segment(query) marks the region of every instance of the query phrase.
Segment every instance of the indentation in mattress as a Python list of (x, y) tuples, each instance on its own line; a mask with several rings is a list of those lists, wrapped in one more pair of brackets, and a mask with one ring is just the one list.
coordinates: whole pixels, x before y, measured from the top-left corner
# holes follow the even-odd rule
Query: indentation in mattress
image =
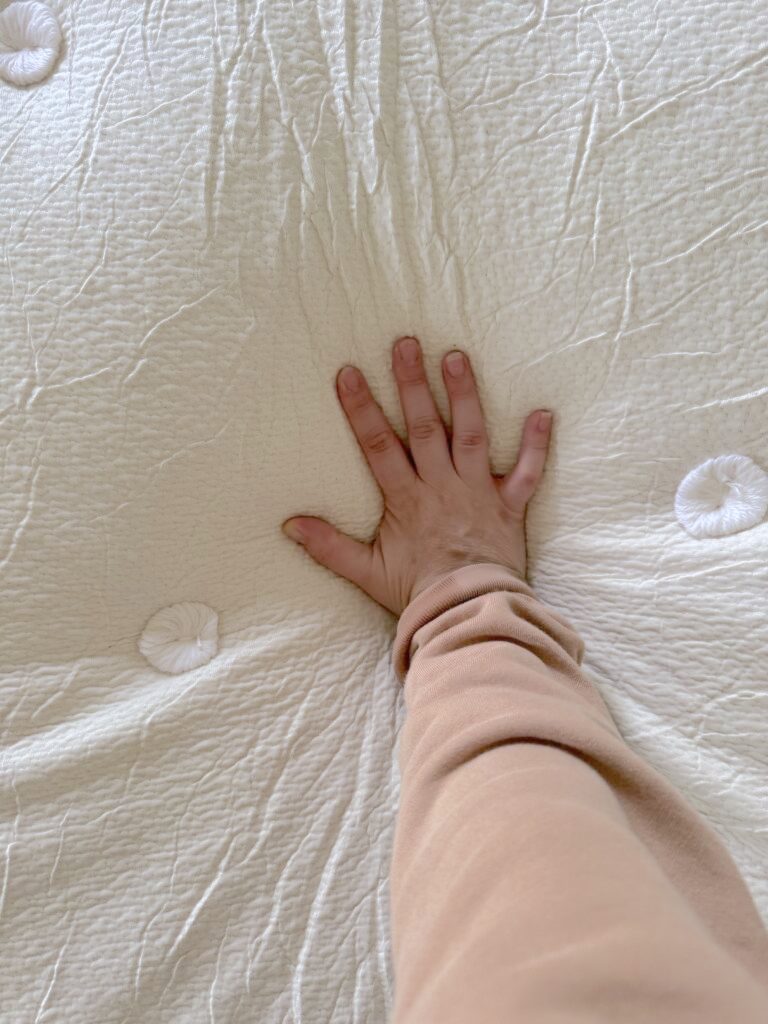
[(208, 663), (218, 651), (218, 614), (204, 603), (185, 602), (163, 608), (154, 614), (145, 627), (139, 642), (139, 649), (150, 664), (164, 672), (178, 674)]
[(41, 81), (50, 74), (58, 56), (62, 40), (60, 27), (55, 14), (47, 5), (36, 0), (24, 0), (15, 3), (0, 13), (0, 77), (13, 84), (24, 86)]
[(695, 538), (717, 537), (745, 530), (761, 522), (768, 507), (768, 475), (747, 456), (731, 454), (712, 458), (695, 468), (683, 479), (676, 494), (675, 507), (677, 517), (682, 526)]

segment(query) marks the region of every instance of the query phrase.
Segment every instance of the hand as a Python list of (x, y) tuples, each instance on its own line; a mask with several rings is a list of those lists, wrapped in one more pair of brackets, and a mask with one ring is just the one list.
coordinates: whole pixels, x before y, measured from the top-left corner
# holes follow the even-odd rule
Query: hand
[(285, 521), (282, 529), (318, 562), (353, 583), (387, 609), (399, 615), (416, 595), (449, 571), (482, 561), (507, 565), (524, 579), (526, 571), (525, 510), (543, 475), (553, 416), (543, 410), (528, 415), (516, 465), (506, 476), (495, 476), (490, 471), (487, 436), (477, 388), (468, 358), (456, 350), (443, 359), (443, 375), (450, 402), (452, 425), (450, 444), (426, 378), (420, 346), (415, 338), (401, 338), (394, 347), (392, 363), (408, 432), (411, 458), (373, 397), (362, 374), (352, 366), (343, 367), (336, 381), (340, 402), (384, 497), (384, 512), (373, 541), (368, 544), (351, 539), (320, 518), (296, 517)]

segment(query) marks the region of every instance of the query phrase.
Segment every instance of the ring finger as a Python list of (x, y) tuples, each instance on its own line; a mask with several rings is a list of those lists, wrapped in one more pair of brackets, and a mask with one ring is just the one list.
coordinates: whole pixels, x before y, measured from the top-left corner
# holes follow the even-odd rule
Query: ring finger
[(443, 423), (431, 392), (424, 368), (420, 346), (415, 337), (400, 338), (394, 349), (392, 362), (407, 428), (410, 447), (415, 466), (422, 479), (426, 481), (435, 481), (445, 477), (453, 469)]
[(468, 358), (461, 352), (455, 350), (447, 354), (443, 362), (444, 378), (450, 401), (452, 424), (452, 458), (458, 474), (466, 483), (480, 485), (490, 483), (489, 448), (483, 413), (476, 383)]

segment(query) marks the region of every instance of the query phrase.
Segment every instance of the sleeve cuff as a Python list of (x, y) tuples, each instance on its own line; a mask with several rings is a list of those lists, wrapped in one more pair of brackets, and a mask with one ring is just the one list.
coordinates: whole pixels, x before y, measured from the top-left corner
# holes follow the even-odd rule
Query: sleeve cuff
[(440, 614), (456, 605), (488, 593), (500, 591), (510, 591), (535, 597), (533, 590), (518, 574), (508, 567), (493, 563), (479, 563), (460, 568), (445, 575), (416, 596), (404, 610), (398, 622), (393, 648), (393, 663), (399, 682), (403, 684), (410, 664), (412, 642), (415, 634), (419, 629)]

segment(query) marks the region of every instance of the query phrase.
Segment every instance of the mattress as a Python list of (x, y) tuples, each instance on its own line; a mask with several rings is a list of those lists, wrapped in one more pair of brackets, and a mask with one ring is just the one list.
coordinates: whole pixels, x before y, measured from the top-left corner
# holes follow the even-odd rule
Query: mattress
[[(381, 501), (337, 404), (332, 379), (347, 360), (361, 366), (398, 430), (403, 427), (389, 368), (391, 342), (402, 332), (420, 336), (444, 413), (437, 360), (452, 345), (470, 351), (481, 385), (497, 473), (511, 466), (526, 411), (544, 405), (556, 410), (556, 440), (544, 484), (529, 513), (531, 579), (542, 599), (569, 617), (587, 641), (586, 665), (631, 743), (678, 786), (722, 835), (768, 919), (766, 525), (708, 541), (691, 538), (674, 519), (674, 492), (689, 469), (718, 454), (743, 454), (767, 468), (766, 51), (767, 10), (744, 0), (468, 2), (413, 0), (143, 0), (54, 0), (65, 44), (49, 79), (23, 89), (1, 82), (2, 462), (0, 640), (0, 1019), (4, 1023), (385, 1024), (392, 1002), (387, 876), (398, 794), (396, 751), (403, 706), (389, 658), (394, 619), (282, 537), (279, 523), (291, 514), (320, 514), (361, 539), (373, 535)], [(218, 614), (219, 652), (206, 664), (181, 674), (157, 671), (137, 648), (150, 616), (178, 602), (201, 602)]]

